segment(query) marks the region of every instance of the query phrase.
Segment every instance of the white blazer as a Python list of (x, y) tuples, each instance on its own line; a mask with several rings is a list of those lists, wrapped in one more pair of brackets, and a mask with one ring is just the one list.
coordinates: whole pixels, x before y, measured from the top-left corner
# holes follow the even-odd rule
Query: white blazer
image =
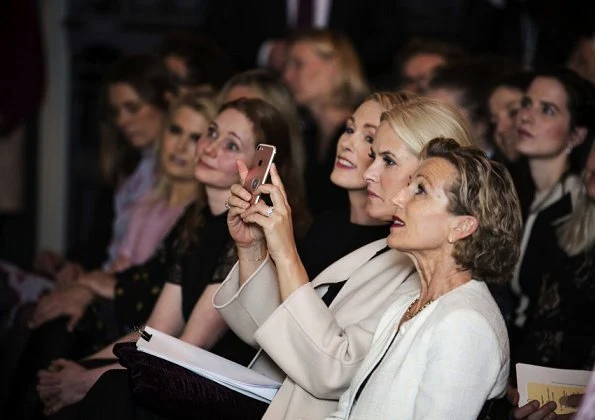
[(380, 322), (370, 351), (358, 370), (348, 390), (341, 396), (338, 408), (328, 419), (374, 419), (475, 420), (486, 400), (501, 396), (505, 391), (509, 370), (509, 345), (507, 331), (500, 311), (484, 282), (472, 280), (439, 298), (397, 329), (400, 321), (410, 303), (417, 297), (416, 293), (400, 296), (386, 312)]

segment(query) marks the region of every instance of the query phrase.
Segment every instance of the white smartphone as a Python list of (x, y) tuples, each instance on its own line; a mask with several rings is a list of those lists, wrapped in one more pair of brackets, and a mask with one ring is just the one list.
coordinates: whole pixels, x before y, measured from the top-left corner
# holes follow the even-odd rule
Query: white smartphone
[(251, 202), (252, 206), (260, 201), (260, 194), (254, 194), (254, 192), (258, 187), (260, 185), (267, 182), (270, 170), (276, 151), (276, 147), (268, 144), (259, 144), (256, 149), (255, 160), (254, 159), (255, 165), (250, 169), (243, 186), (253, 195)]

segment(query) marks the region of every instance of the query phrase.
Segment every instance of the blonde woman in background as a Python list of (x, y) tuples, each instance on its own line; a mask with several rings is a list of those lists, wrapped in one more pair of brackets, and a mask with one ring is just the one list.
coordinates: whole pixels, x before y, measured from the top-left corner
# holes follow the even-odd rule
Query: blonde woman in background
[[(36, 373), (57, 359), (62, 358), (77, 360), (105, 345), (117, 336), (131, 331), (134, 326), (145, 322), (155, 304), (175, 258), (177, 229), (173, 228), (186, 210), (187, 206), (199, 197), (199, 185), (194, 176), (196, 164), (194, 156), (195, 143), (207, 132), (210, 120), (214, 117), (216, 108), (214, 100), (209, 96), (190, 94), (174, 102), (165, 117), (164, 126), (159, 143), (157, 164), (159, 171), (157, 185), (143, 196), (132, 211), (129, 231), (123, 241), (119, 258), (119, 270), (112, 272), (98, 270), (84, 274), (68, 287), (51, 293), (41, 298), (35, 310), (30, 327), (34, 329), (16, 370), (15, 401), (19, 401), (33, 384)], [(61, 367), (65, 376), (79, 365), (73, 362), (65, 362)]]
[(297, 103), (303, 109), (306, 126), (310, 122), (311, 129), (305, 134), (306, 160), (306, 188), (309, 207), (314, 215), (325, 209), (336, 206), (339, 199), (347, 205), (347, 198), (344, 191), (330, 183), (328, 176), (334, 165), (334, 152), (337, 141), (344, 129), (344, 123), (370, 91), (363, 73), (359, 58), (347, 37), (339, 33), (328, 30), (313, 30), (298, 33), (290, 40), (288, 57), (283, 76)]

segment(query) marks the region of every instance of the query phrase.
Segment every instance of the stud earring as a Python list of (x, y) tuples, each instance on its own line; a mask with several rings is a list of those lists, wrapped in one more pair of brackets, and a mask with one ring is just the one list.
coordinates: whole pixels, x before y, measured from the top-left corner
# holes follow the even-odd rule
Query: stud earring
[(565, 153), (568, 155), (570, 155), (573, 149), (573, 146), (569, 145), (568, 145), (565, 150)]

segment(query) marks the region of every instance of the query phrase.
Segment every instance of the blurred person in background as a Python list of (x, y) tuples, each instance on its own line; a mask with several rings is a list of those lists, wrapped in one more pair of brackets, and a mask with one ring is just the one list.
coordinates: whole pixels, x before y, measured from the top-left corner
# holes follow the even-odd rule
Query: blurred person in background
[(232, 0), (219, 0), (211, 2), (211, 7), (207, 14), (206, 34), (210, 35), (229, 51), (237, 68), (243, 70), (259, 67), (269, 67), (277, 71), (282, 72), (290, 48), (292, 31), (309, 29), (327, 29), (340, 31), (348, 37), (361, 59), (366, 72), (371, 81), (379, 76), (390, 72), (391, 57), (402, 42), (399, 27), (399, 16), (396, 11), (396, 2), (385, 0), (367, 1), (351, 0), (248, 0), (239, 2)]
[(188, 90), (199, 88), (210, 88), (218, 91), (234, 73), (230, 55), (209, 37), (188, 32), (181, 32), (177, 31), (165, 36), (155, 52), (164, 59), (166, 66), (174, 78), (180, 92), (183, 93)]
[(0, 257), (22, 266), (29, 267), (34, 245), (26, 241), (32, 242), (34, 238), (33, 228), (25, 210), (29, 194), (25, 189), (27, 174), (35, 175), (37, 171), (27, 170), (24, 153), (31, 147), (26, 144), (27, 130), (26, 124), (29, 119), (35, 116), (45, 93), (45, 64), (40, 23), (37, 8), (37, 2), (30, 0), (6, 0), (0, 6), (0, 49), (2, 53), (3, 63), (0, 70), (0, 250)]
[[(537, 71), (522, 101), (519, 116), (519, 133), (518, 150), (527, 157), (535, 187), (523, 234), (522, 253), (513, 278), (512, 289), (518, 299), (511, 337), (512, 361), (560, 368), (591, 369), (595, 360), (593, 340), (594, 327), (591, 314), (593, 305), (592, 210), (594, 155), (592, 148), (595, 131), (593, 116), (595, 112), (595, 86), (570, 69), (561, 68), (548, 71)], [(541, 419), (552, 413), (559, 401), (542, 404), (531, 402), (512, 411), (513, 418)], [(514, 405), (518, 404), (518, 394), (512, 386), (509, 392), (509, 401)], [(513, 369), (511, 380), (513, 387), (515, 377)]]
[(490, 88), (494, 80), (520, 68), (518, 64), (507, 57), (489, 54), (484, 54), (471, 57), (438, 67), (430, 80), (426, 94), (431, 97), (442, 100), (459, 108), (468, 120), (472, 128), (478, 146), (493, 160), (496, 156), (496, 147), (491, 143), (489, 111), (487, 107), (487, 99)]
[(532, 74), (528, 72), (517, 72), (504, 75), (492, 85), (488, 98), (488, 108), (490, 115), (493, 142), (498, 148), (497, 153), (502, 154), (502, 160), (507, 164), (511, 164), (515, 162), (519, 159), (520, 155), (516, 148), (518, 138), (516, 118), (520, 109), (520, 104), (525, 92), (529, 85), (532, 78)]
[(448, 63), (462, 59), (465, 55), (463, 48), (456, 44), (432, 39), (428, 39), (420, 37), (414, 37), (401, 47), (394, 58), (393, 68), (395, 86), (399, 89), (402, 89), (421, 94), (425, 93), (435, 70), (435, 69)]
[[(243, 98), (255, 98), (262, 99), (272, 105), (282, 114), (290, 129), (290, 148), (292, 164), (287, 170), (294, 171), (287, 181), (296, 184), (288, 186), (306, 200), (304, 175), (306, 160), (303, 130), (296, 102), (287, 86), (283, 82), (278, 73), (268, 69), (252, 69), (235, 75), (226, 82), (219, 94), (219, 100), (221, 104)], [(311, 221), (310, 214), (296, 214), (297, 232), (305, 232), (309, 226)], [(305, 207), (299, 207), (295, 210), (307, 209), (307, 202)]]
[[(176, 246), (176, 260), (146, 324), (163, 332), (241, 364), (247, 364), (255, 353), (254, 349), (242, 343), (228, 328), (211, 303), (212, 296), (238, 258), (227, 227), (229, 187), (240, 180), (236, 160), (242, 160), (250, 167), (255, 165), (256, 148), (259, 143), (271, 144), (277, 148), (275, 159), (279, 172), (291, 174), (290, 135), (288, 126), (280, 112), (263, 100), (242, 98), (222, 105), (217, 116), (210, 124), (206, 135), (200, 137), (196, 145), (197, 162), (194, 176), (204, 188), (204, 195), (200, 196), (183, 221)], [(79, 401), (106, 370), (123, 368), (117, 362), (112, 351), (115, 343), (127, 343), (136, 338), (139, 334), (132, 331), (97, 352), (78, 362), (62, 360), (55, 361), (46, 369), (40, 372), (38, 390), (46, 414), (54, 413)], [(303, 206), (303, 198), (293, 191), (288, 191), (294, 206)]]
[(96, 351), (120, 335), (128, 333), (136, 326), (146, 322), (174, 263), (176, 253), (178, 229), (174, 227), (185, 212), (187, 207), (199, 197), (201, 189), (194, 177), (195, 167), (194, 151), (198, 139), (205, 134), (217, 108), (213, 99), (203, 94), (190, 93), (173, 102), (166, 116), (164, 129), (157, 146), (159, 174), (156, 185), (139, 200), (132, 211), (130, 224), (112, 271), (97, 270), (80, 275), (73, 284), (44, 296), (40, 299), (29, 325), (33, 331), (17, 369), (17, 377), (13, 388), (24, 393), (27, 385), (31, 385), (38, 370), (44, 368), (58, 358), (77, 359)]
[[(100, 155), (100, 165), (103, 181), (112, 187), (114, 192), (114, 215), (97, 214), (95, 220), (105, 231), (110, 222), (113, 226), (108, 231), (111, 235), (106, 255), (101, 243), (90, 244), (90, 248), (76, 250), (78, 254), (95, 254), (103, 258), (103, 268), (109, 268), (115, 261), (121, 241), (125, 234), (130, 218), (131, 210), (138, 199), (155, 185), (155, 143), (163, 126), (163, 122), (169, 103), (177, 94), (177, 87), (160, 58), (150, 54), (139, 54), (126, 57), (114, 64), (105, 81), (105, 118), (101, 127), (102, 135)], [(37, 256), (35, 265), (38, 270), (52, 277), (57, 276), (67, 282), (75, 278), (86, 269), (75, 260), (71, 261), (51, 251), (46, 251)], [(98, 243), (98, 237), (94, 237)]]
[(584, 35), (579, 38), (574, 45), (572, 52), (567, 61), (567, 66), (571, 69), (575, 71), (580, 75), (595, 84), (595, 31), (589, 35)]
[(305, 135), (305, 145), (307, 159), (305, 169), (306, 188), (308, 205), (313, 215), (337, 205), (340, 201), (347, 204), (347, 197), (344, 191), (332, 184), (328, 176), (334, 165), (336, 144), (344, 128), (347, 119), (368, 93), (368, 86), (363, 74), (359, 59), (348, 39), (339, 33), (326, 30), (310, 30), (296, 34), (290, 43), (288, 60), (284, 70), (283, 76), (297, 103), (306, 112), (305, 121), (311, 120), (311, 130)]

